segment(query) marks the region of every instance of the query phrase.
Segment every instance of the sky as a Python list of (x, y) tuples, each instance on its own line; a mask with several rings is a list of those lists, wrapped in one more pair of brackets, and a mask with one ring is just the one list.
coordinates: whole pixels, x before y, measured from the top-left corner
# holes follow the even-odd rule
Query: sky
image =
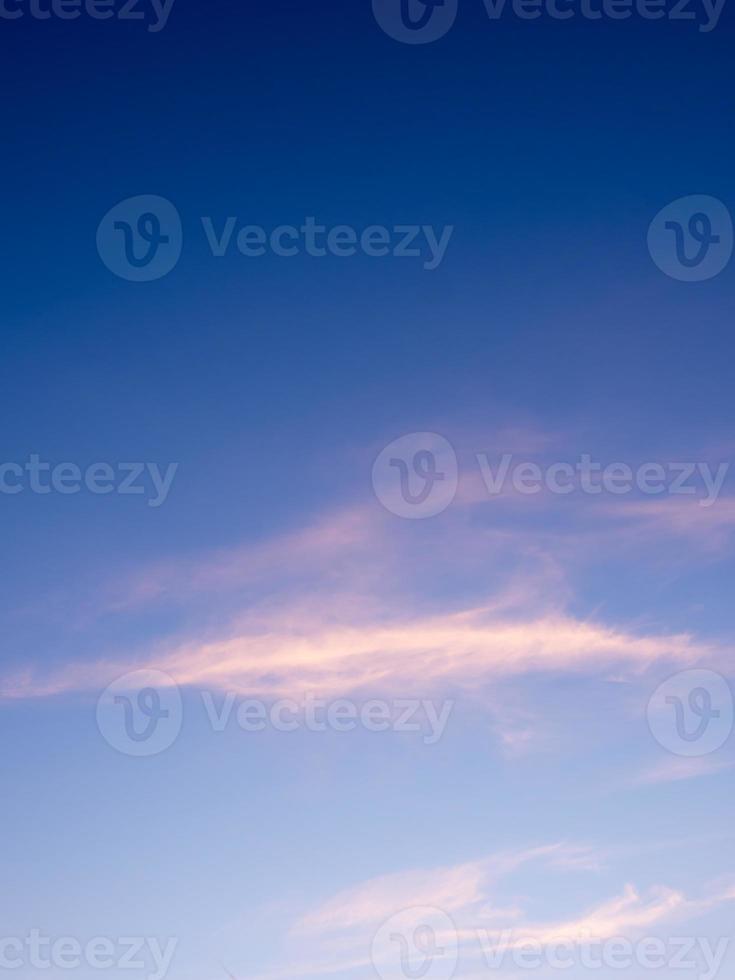
[(143, 980), (476, 980), (497, 977), (729, 977), (735, 967), (732, 654), (735, 493), (732, 379), (733, 240), (732, 9), (725, 5), (562, 0), (558, 6), (462, 0), (431, 6), (387, 0), (192, 3), (5, 0), (0, 6), (4, 103), (0, 501), (2, 552), (0, 695), (3, 873), (0, 901), (0, 973), (19, 978), (139, 977)]

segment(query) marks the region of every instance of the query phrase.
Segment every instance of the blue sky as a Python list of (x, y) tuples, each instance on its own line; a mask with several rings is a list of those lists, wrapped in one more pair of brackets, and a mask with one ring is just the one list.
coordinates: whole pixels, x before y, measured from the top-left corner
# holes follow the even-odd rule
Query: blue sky
[[(0, 685), (3, 863), (0, 940), (23, 940), (35, 929), (51, 937), (176, 939), (170, 980), (406, 977), (379, 938), (386, 920), (412, 940), (428, 906), (438, 944), (459, 949), (455, 975), (466, 980), (519, 971), (483, 962), (478, 930), (553, 943), (589, 931), (604, 939), (728, 938), (734, 899), (731, 700), (715, 680), (732, 676), (733, 475), (733, 263), (705, 282), (683, 282), (658, 268), (647, 248), (648, 225), (671, 201), (707, 194), (733, 212), (731, 9), (706, 33), (692, 21), (489, 18), (481, 0), (461, 2), (452, 30), (430, 44), (402, 44), (380, 29), (369, 2), (198, 4), (177, 0), (162, 31), (136, 21), (3, 19), (4, 133), (2, 464), (21, 468), (22, 492), (0, 494), (4, 575)], [(211, 254), (201, 219), (220, 229), (229, 217), (268, 230), (314, 218), (324, 226), (453, 229), (437, 269), (411, 257)], [(173, 270), (152, 282), (129, 282), (106, 266), (95, 241), (109, 209), (141, 194), (166, 198), (180, 216), (184, 248)], [(388, 705), (390, 730), (311, 731), (299, 712), (296, 731), (243, 731), (236, 714), (243, 700), (302, 702), (306, 695), (362, 711), (369, 700)], [(554, 464), (577, 465), (585, 454), (604, 465), (665, 468), (662, 493), (554, 493), (543, 479)], [(396, 454), (411, 471), (425, 444), (415, 433), (437, 433), (450, 447), (440, 464), (452, 498), (432, 516), (399, 517)], [(130, 754), (121, 712), (153, 686), (176, 729), (168, 747), (140, 758)], [(50, 466), (111, 467), (112, 492), (33, 493), (24, 468), (32, 455)], [(711, 690), (715, 697), (709, 750), (682, 756), (672, 704), (707, 711), (690, 693)], [(396, 731), (399, 700), (451, 707), (440, 730), (421, 712), (421, 731)], [(160, 507), (147, 469), (139, 493), (116, 493), (124, 464), (173, 474)], [(523, 462), (539, 467), (540, 491), (522, 493), (511, 476)], [(694, 494), (672, 492), (669, 468), (692, 463)], [(484, 483), (482, 461), (496, 473), (506, 453), (512, 472), (496, 494)], [(643, 980), (652, 970), (637, 964), (592, 972)], [(207, 715), (231, 697), (234, 710), (220, 732)], [(725, 467), (722, 485), (708, 502), (704, 476)], [(89, 980), (98, 968), (41, 971)], [(732, 973), (735, 951), (727, 946), (717, 975)], [(425, 976), (448, 977), (445, 956)], [(26, 958), (11, 975), (36, 976)], [(577, 957), (566, 976), (589, 976)], [(659, 975), (682, 976), (669, 960)]]

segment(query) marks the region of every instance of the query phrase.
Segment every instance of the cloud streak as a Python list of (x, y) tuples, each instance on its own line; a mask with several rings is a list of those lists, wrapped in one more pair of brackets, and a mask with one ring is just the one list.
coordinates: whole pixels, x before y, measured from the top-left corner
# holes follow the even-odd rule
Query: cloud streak
[(606, 855), (586, 846), (559, 843), (500, 853), (453, 866), (400, 872), (380, 876), (341, 892), (297, 920), (290, 930), (288, 942), (299, 945), (300, 958), (266, 975), (271, 980), (287, 976), (331, 975), (369, 965), (373, 937), (383, 924), (399, 916), (401, 931), (419, 927), (426, 918), (426, 909), (441, 910), (447, 931), (434, 935), (439, 947), (458, 943), (462, 959), (462, 975), (482, 965), (482, 958), (522, 947), (531, 942), (547, 947), (563, 943), (573, 946), (623, 937), (633, 940), (666, 923), (688, 920), (735, 900), (735, 884), (731, 882), (707, 890), (701, 898), (690, 898), (680, 890), (657, 884), (643, 891), (629, 882), (618, 893), (599, 899), (596, 903), (564, 919), (534, 920), (517, 899), (508, 904), (509, 881), (514, 873), (533, 866), (542, 877), (578, 872), (595, 875), (605, 863)]
[(615, 666), (638, 674), (659, 660), (692, 664), (708, 652), (688, 635), (644, 636), (558, 614), (526, 620), (500, 617), (484, 608), (439, 615), (376, 622), (349, 603), (347, 610), (322, 612), (300, 606), (265, 610), (246, 619), (235, 631), (221, 638), (184, 642), (144, 659), (70, 666), (42, 679), (27, 671), (4, 682), (3, 697), (37, 697), (93, 688), (128, 670), (149, 667), (167, 671), (179, 685), (260, 696), (294, 696), (317, 693), (323, 698), (377, 691), (387, 694), (452, 687), (470, 691), (479, 683), (536, 672), (600, 672)]

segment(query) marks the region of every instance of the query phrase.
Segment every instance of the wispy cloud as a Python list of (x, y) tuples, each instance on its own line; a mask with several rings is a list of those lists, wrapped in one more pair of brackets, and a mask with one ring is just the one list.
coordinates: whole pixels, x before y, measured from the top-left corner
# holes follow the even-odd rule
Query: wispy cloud
[(676, 782), (718, 774), (735, 766), (735, 760), (709, 756), (689, 758), (668, 757), (641, 771), (633, 780), (634, 785), (654, 785), (664, 783)]
[[(151, 604), (176, 602), (187, 611), (180, 628), (171, 635), (136, 643), (96, 660), (73, 662), (51, 669), (29, 665), (0, 678), (0, 697), (33, 698), (98, 689), (128, 671), (151, 666), (169, 673), (178, 685), (264, 697), (341, 696), (372, 692), (390, 697), (455, 690), (483, 700), (484, 686), (503, 679), (543, 673), (636, 676), (658, 663), (690, 665), (717, 653), (687, 633), (655, 634), (576, 616), (569, 611), (569, 587), (555, 560), (531, 545), (519, 549), (516, 536), (488, 538), (461, 521), (445, 528), (440, 522), (417, 538), (410, 522), (395, 522), (375, 508), (340, 511), (310, 526), (255, 545), (150, 568), (125, 587), (114, 602), (109, 596), (103, 608), (129, 611)], [(501, 724), (499, 735), (509, 753), (522, 752), (539, 726), (521, 706)], [(494, 547), (492, 564), (487, 559), (488, 539)], [(426, 560), (427, 541), (432, 548), (430, 564)], [(478, 600), (468, 605), (468, 591)]]
[(508, 877), (532, 864), (542, 879), (558, 873), (597, 873), (606, 862), (606, 854), (587, 846), (558, 844), (501, 853), (450, 867), (400, 872), (377, 877), (340, 893), (298, 919), (291, 928), (288, 942), (298, 945), (301, 955), (267, 975), (273, 979), (283, 976), (329, 975), (369, 964), (372, 938), (383, 923), (400, 914), (402, 927), (420, 924), (428, 909), (439, 909), (454, 924), (446, 935), (436, 934), (437, 945), (459, 943), (464, 969), (476, 970), (483, 956), (495, 950), (520, 948), (531, 940), (540, 944), (599, 942), (622, 936), (633, 939), (664, 923), (688, 920), (735, 899), (735, 883), (728, 882), (713, 886), (695, 899), (676, 889), (659, 884), (642, 891), (631, 883), (570, 917), (541, 920), (531, 917), (517, 898), (509, 904)]
[(559, 614), (527, 619), (501, 617), (484, 608), (432, 616), (375, 621), (372, 608), (366, 612), (350, 601), (347, 610), (335, 606), (325, 611), (300, 606), (262, 610), (248, 617), (222, 638), (185, 641), (149, 656), (123, 661), (70, 665), (53, 674), (37, 675), (28, 671), (4, 681), (3, 697), (35, 697), (93, 688), (132, 668), (154, 667), (168, 672), (179, 685), (237, 692), (257, 696), (296, 696), (316, 692), (324, 698), (377, 690), (388, 695), (450, 687), (472, 690), (480, 682), (534, 672), (575, 671), (600, 672), (615, 665), (639, 673), (660, 659), (687, 664), (701, 659), (708, 650), (687, 635), (644, 636)]

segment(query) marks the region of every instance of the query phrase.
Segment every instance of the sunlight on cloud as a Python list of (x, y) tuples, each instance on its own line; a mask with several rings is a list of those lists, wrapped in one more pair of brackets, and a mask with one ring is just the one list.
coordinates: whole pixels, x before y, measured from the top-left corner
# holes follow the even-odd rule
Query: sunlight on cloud
[(585, 872), (594, 876), (605, 862), (605, 854), (585, 846), (558, 843), (540, 847), (503, 852), (457, 866), (395, 873), (378, 877), (340, 893), (296, 921), (290, 931), (289, 943), (296, 943), (304, 956), (268, 973), (267, 977), (329, 975), (367, 965), (373, 936), (382, 924), (400, 915), (403, 927), (418, 926), (429, 907), (439, 911), (453, 923), (451, 933), (436, 933), (439, 946), (458, 941), (465, 969), (477, 969), (482, 955), (523, 948), (530, 941), (545, 946), (599, 942), (618, 937), (641, 938), (647, 931), (673, 922), (682, 923), (735, 899), (735, 885), (709, 889), (701, 898), (691, 899), (679, 890), (658, 884), (642, 892), (632, 884), (625, 884), (617, 894), (600, 898), (594, 905), (569, 918), (538, 921), (517, 905), (507, 905), (508, 877), (529, 865), (542, 875)]

